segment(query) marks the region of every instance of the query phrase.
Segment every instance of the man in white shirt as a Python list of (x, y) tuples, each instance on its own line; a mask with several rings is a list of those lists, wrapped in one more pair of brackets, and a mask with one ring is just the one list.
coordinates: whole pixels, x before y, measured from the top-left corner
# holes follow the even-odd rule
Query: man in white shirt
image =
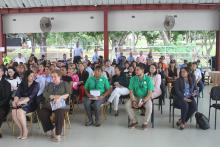
[(109, 75), (110, 80), (114, 74), (115, 75), (114, 67), (111, 66), (111, 63), (108, 59), (105, 63), (105, 70)]
[(99, 50), (95, 49), (95, 52), (92, 58), (92, 62), (94, 63), (98, 63), (99, 58), (98, 51)]
[(19, 63), (17, 64), (24, 63), (22, 64), (26, 63), (26, 59), (23, 57), (21, 53), (18, 53), (18, 56), (16, 58), (15, 57), (13, 61)]
[(83, 49), (79, 47), (79, 41), (78, 43), (77, 41), (76, 46), (72, 51), (73, 57), (72, 55), (73, 59), (74, 64), (75, 63), (79, 63), (81, 59), (83, 56)]
[(192, 70), (195, 76), (195, 80), (197, 81), (195, 81), (197, 85), (199, 88), (199, 92), (201, 92), (203, 90), (204, 86), (203, 82), (202, 81), (202, 75), (201, 70), (197, 68), (197, 64), (198, 63), (194, 62), (192, 64)]

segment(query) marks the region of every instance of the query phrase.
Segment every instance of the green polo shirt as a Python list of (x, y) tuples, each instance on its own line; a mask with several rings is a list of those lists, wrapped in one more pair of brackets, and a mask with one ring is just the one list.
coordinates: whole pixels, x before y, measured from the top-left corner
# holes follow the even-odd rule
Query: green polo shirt
[(136, 98), (139, 99), (141, 99), (147, 96), (148, 95), (148, 91), (152, 91), (154, 90), (154, 86), (152, 80), (149, 76), (145, 75), (144, 76), (142, 80), (140, 80), (138, 76), (133, 76), (130, 80), (129, 86), (129, 90), (131, 90)]
[(97, 78), (93, 76), (91, 77), (89, 77), (86, 82), (84, 86), (87, 91), (89, 92), (91, 90), (100, 90), (101, 95), (103, 95), (106, 91), (106, 90), (110, 89), (110, 85), (108, 79), (103, 76), (102, 75), (99, 79), (95, 79)]

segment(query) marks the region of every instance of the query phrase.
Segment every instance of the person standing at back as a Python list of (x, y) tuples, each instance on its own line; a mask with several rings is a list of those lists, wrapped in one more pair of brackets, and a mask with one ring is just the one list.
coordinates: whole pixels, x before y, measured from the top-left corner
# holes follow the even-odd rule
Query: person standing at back
[(83, 56), (83, 49), (79, 47), (79, 41), (78, 43), (77, 41), (76, 46), (72, 51), (73, 57), (72, 55), (73, 59), (74, 64), (75, 63), (79, 63)]

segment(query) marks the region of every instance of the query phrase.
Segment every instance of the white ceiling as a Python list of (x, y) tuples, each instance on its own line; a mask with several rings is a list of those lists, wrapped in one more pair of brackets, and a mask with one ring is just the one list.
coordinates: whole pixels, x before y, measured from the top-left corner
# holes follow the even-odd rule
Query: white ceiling
[(220, 4), (220, 0), (0, 0), (0, 8), (15, 8), (34, 7), (38, 7), (57, 6), (65, 6), (84, 5), (115, 5), (134, 4), (169, 4), (173, 3), (178, 4), (187, 4), (185, 3), (192, 4), (207, 4), (205, 3), (214, 4)]

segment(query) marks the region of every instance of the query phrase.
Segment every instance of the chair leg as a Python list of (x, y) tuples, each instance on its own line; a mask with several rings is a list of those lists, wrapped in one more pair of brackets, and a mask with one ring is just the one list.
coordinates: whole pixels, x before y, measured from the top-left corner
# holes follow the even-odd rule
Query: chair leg
[(64, 117), (63, 130), (63, 136), (65, 136), (66, 132), (66, 122)]
[(32, 131), (33, 118), (33, 114), (30, 114), (30, 123), (29, 128), (30, 132), (32, 132), (31, 129)]
[(39, 130), (41, 127), (40, 122), (37, 111), (36, 114), (35, 112), (38, 124)]
[(209, 112), (208, 119), (210, 123), (210, 117), (211, 107), (209, 107)]
[(169, 123), (171, 123), (171, 101), (170, 99), (169, 111)]
[(69, 114), (70, 113), (66, 112), (66, 118), (69, 128), (71, 128), (71, 124)]
[(154, 128), (154, 103), (152, 107), (152, 111), (151, 118), (152, 128)]
[(217, 117), (217, 109), (215, 109), (215, 131), (216, 129)]
[(174, 129), (174, 106), (173, 108), (172, 111), (173, 109), (172, 116), (173, 116), (172, 121), (172, 126)]
[(197, 95), (197, 103), (196, 101), (197, 105), (197, 109), (198, 111), (198, 106), (199, 100)]
[(130, 125), (130, 119), (128, 115), (128, 129)]
[(109, 113), (111, 114), (112, 112), (112, 103), (110, 103)]
[(107, 108), (108, 108), (106, 104), (103, 109), (104, 119), (105, 120), (107, 120)]

